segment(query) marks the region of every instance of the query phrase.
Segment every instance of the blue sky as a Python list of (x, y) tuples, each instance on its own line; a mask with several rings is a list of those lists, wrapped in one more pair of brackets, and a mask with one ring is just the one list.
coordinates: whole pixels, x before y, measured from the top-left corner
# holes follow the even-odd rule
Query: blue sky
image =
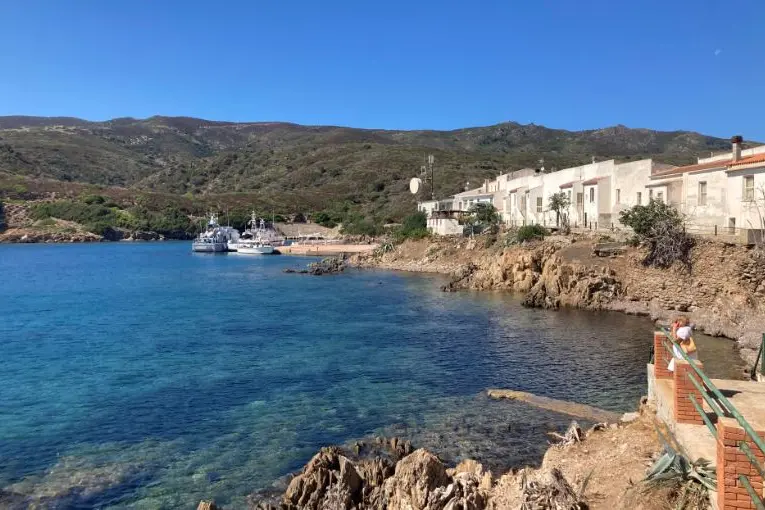
[(0, 114), (67, 115), (99, 120), (123, 116), (184, 115), (232, 121), (286, 121), (374, 128), (445, 129), (491, 124), (510, 120), (567, 129), (597, 128), (616, 124), (657, 129), (687, 129), (724, 137), (736, 134), (765, 142), (765, 0), (660, 0), (538, 0), (534, 1), (370, 0), (341, 1), (327, 0), (130, 0), (10, 0), (4, 3), (0, 26)]

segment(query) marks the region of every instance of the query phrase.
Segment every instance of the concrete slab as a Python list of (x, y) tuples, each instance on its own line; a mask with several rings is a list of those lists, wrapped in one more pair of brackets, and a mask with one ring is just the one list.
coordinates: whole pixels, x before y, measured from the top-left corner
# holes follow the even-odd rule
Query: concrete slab
[[(667, 425), (686, 455), (693, 461), (703, 458), (709, 461), (714, 465), (716, 460), (716, 440), (709, 430), (705, 425), (679, 424), (674, 421), (674, 405), (673, 388), (674, 384), (671, 380), (661, 379), (653, 381), (656, 398), (657, 416)], [(705, 404), (705, 410), (712, 411), (707, 409)]]
[[(678, 424), (674, 422), (674, 381), (666, 379), (656, 379), (652, 364), (647, 369), (649, 396), (656, 409), (657, 416), (667, 427), (685, 455), (694, 461), (702, 458), (708, 460), (712, 465), (716, 465), (717, 451), (716, 439), (710, 430), (704, 425)], [(765, 431), (765, 386), (762, 382), (742, 380), (712, 379), (712, 382), (753, 427), (757, 431)], [(716, 423), (717, 417), (704, 400), (703, 407), (712, 423)], [(718, 510), (717, 493), (711, 493), (710, 498), (710, 505), (713, 510)]]
[(752, 426), (756, 430), (761, 431), (765, 431), (765, 384), (757, 381), (712, 379), (713, 383), (736, 408)]

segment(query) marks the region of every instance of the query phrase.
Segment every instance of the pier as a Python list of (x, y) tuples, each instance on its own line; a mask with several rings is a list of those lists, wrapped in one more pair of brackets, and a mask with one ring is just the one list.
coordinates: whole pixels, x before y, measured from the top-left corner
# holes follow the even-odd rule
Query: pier
[(652, 360), (647, 367), (649, 401), (655, 406), (658, 419), (666, 425), (684, 454), (691, 461), (706, 459), (715, 467), (717, 475), (717, 492), (710, 494), (711, 507), (718, 510), (765, 509), (763, 486), (765, 469), (765, 384), (754, 380), (709, 379), (704, 372), (703, 362), (694, 361), (683, 354), (683, 359), (675, 359), (674, 372), (668, 371), (668, 365), (673, 356), (668, 331), (661, 330), (654, 333)]
[(277, 247), (281, 254), (308, 256), (331, 256), (349, 254), (363, 253), (372, 251), (379, 245), (375, 244), (353, 244), (331, 243), (314, 243), (309, 244), (295, 244)]

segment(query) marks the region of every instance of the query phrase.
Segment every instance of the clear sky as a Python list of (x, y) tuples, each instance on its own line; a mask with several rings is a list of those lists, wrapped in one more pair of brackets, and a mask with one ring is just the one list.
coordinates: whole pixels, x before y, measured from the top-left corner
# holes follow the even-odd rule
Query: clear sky
[(280, 121), (400, 129), (450, 129), (512, 120), (568, 129), (598, 128), (616, 124), (665, 130), (686, 129), (724, 137), (737, 134), (765, 142), (765, 0), (507, 0), (501, 1), (459, 0), (5, 0), (0, 18), (0, 114), (65, 115), (97, 120), (123, 116), (184, 115), (231, 121)]

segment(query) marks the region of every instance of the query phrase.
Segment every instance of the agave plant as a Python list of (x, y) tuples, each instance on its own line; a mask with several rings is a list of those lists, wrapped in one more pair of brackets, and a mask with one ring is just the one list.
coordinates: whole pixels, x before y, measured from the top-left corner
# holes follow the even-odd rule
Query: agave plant
[(653, 465), (643, 482), (646, 492), (658, 490), (666, 490), (673, 502), (674, 508), (678, 510), (706, 508), (708, 500), (708, 492), (716, 490), (716, 473), (710, 462), (704, 459), (699, 459), (693, 462), (666, 444), (664, 453)]

